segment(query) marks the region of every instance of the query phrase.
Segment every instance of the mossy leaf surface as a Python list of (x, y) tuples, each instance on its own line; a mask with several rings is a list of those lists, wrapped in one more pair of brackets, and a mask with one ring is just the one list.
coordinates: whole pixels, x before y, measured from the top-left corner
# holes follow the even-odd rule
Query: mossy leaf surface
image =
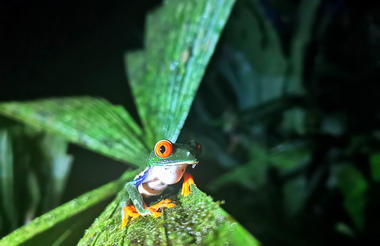
[(78, 244), (80, 246), (93, 246), (150, 245), (259, 245), (258, 241), (251, 236), (245, 229), (234, 220), (215, 202), (208, 196), (194, 186), (192, 186), (192, 192), (189, 196), (175, 195), (171, 196), (177, 205), (172, 208), (168, 208), (163, 211), (163, 216), (156, 218), (151, 216), (141, 217), (131, 221), (125, 230), (120, 228), (121, 220), (120, 215), (121, 209), (119, 205), (121, 197), (121, 194), (112, 202), (102, 214), (87, 231), (85, 235)]

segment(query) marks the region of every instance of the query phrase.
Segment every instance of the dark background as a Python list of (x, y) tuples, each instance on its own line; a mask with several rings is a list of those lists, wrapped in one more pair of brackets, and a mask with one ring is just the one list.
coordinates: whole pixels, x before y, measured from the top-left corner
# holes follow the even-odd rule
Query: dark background
[[(75, 2), (63, 1), (42, 3), (37, 1), (17, 1), (13, 2), (1, 2), (0, 12), (1, 24), (0, 35), (1, 39), (0, 74), (1, 85), (0, 94), (0, 101), (19, 100), (28, 100), (42, 98), (81, 95), (86, 95), (103, 97), (116, 104), (125, 105), (128, 111), (136, 115), (135, 109), (126, 77), (123, 55), (128, 50), (135, 50), (143, 47), (143, 41), (145, 18), (148, 11), (159, 5), (160, 1), (113, 1), (106, 4), (102, 2)], [(64, 200), (69, 200), (86, 191), (92, 189), (117, 177), (125, 170), (126, 166), (83, 149), (75, 146), (69, 146), (75, 157), (75, 163), (69, 179), (69, 186), (76, 188), (67, 190)], [(104, 167), (109, 170), (104, 173)]]
[[(234, 90), (227, 76), (223, 76), (224, 62), (239, 51), (240, 46), (231, 41), (231, 35), (235, 35), (229, 22), (213, 57), (185, 127), (185, 136), (196, 137), (205, 133), (209, 134), (210, 139), (204, 139), (204, 161), (208, 166), (196, 168), (195, 175), (201, 188), (219, 200), (225, 200), (225, 208), (261, 241), (269, 245), (323, 245), (343, 242), (347, 245), (361, 245), (377, 239), (379, 213), (377, 209), (380, 203), (379, 182), (373, 179), (371, 160), (379, 153), (380, 137), (379, 125), (380, 121), (380, 7), (363, 1), (322, 1), (311, 29), (312, 34), (304, 53), (304, 68), (302, 74), (303, 93), (277, 96), (247, 109), (240, 107), (237, 102), (245, 96), (244, 91)], [(19, 100), (78, 95), (87, 95), (103, 97), (116, 104), (122, 104), (136, 117), (137, 115), (126, 77), (123, 56), (126, 51), (143, 48), (144, 26), (147, 13), (160, 5), (161, 1), (144, 1), (72, 2), (62, 1), (44, 3), (33, 1), (0, 2), (0, 101)], [(261, 173), (253, 167), (249, 171), (266, 177), (263, 183), (253, 188), (248, 184), (223, 180), (212, 188), (212, 181), (225, 174), (232, 173), (256, 156), (247, 146), (258, 144), (268, 150), (289, 142), (306, 149), (309, 157), (307, 162), (282, 176), (276, 168), (271, 167)], [(63, 200), (67, 201), (86, 191), (117, 177), (125, 170), (126, 166), (78, 147), (70, 146), (70, 152), (76, 157)], [(297, 20), (299, 1), (259, 1), (264, 11), (264, 16), (277, 29), (286, 57)], [(301, 176), (310, 184), (312, 179), (315, 184), (303, 191), (304, 201), (296, 213), (289, 217), (282, 208), (288, 199), (281, 190), (288, 181)], [(340, 176), (334, 173), (335, 168), (344, 169), (347, 163), (355, 168), (369, 187), (361, 194), (350, 197), (340, 185), (334, 186)], [(358, 228), (344, 204), (348, 202), (353, 204), (362, 202), (354, 199), (365, 199), (364, 228)], [(300, 126), (287, 130), (279, 127), (279, 123), (284, 121), (286, 113), (296, 108), (301, 110), (304, 119)], [(232, 18), (238, 19), (242, 8), (248, 6), (240, 1), (232, 13)], [(345, 187), (355, 187), (356, 182), (353, 177)], [(231, 177), (232, 181), (239, 179), (244, 180), (238, 173)], [(245, 179), (254, 181), (260, 177), (250, 176)], [(238, 37), (243, 42), (246, 34)]]

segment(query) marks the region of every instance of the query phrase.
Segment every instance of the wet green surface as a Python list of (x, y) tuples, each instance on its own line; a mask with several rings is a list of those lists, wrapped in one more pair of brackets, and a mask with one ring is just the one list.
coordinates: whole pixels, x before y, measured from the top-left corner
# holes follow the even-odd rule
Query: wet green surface
[(78, 245), (82, 246), (99, 245), (207, 245), (258, 245), (258, 243), (250, 234), (220, 208), (219, 204), (214, 202), (210, 197), (206, 195), (194, 186), (192, 186), (192, 193), (187, 197), (172, 195), (171, 197), (177, 205), (176, 207), (165, 209), (162, 217), (156, 218), (151, 216), (141, 217), (131, 221), (126, 229), (120, 229), (121, 220), (120, 216), (121, 212), (119, 205), (120, 201), (120, 196), (113, 201), (102, 214), (86, 232), (85, 236), (81, 240)]
[[(0, 113), (29, 125), (63, 136), (65, 139), (116, 159), (128, 162), (137, 166), (143, 166), (148, 151), (158, 139), (168, 139), (175, 142), (183, 126), (205, 70), (233, 6), (235, 0), (166, 0), (161, 7), (148, 16), (144, 50), (126, 55), (128, 74), (137, 108), (142, 124), (142, 128), (130, 117), (128, 112), (121, 107), (115, 106), (102, 99), (83, 97), (51, 99), (22, 103), (17, 102), (0, 104)], [(109, 205), (86, 232), (78, 245), (187, 245), (191, 244), (208, 245), (257, 245), (255, 239), (229, 216), (209, 197), (193, 186), (193, 192), (189, 197), (172, 196), (178, 205), (174, 208), (166, 210), (161, 218), (141, 217), (132, 222), (124, 231), (120, 227), (120, 195)], [(75, 241), (70, 235), (82, 228), (81, 219), (88, 221), (91, 217), (90, 209), (108, 199), (120, 189), (123, 182), (119, 180), (80, 197), (36, 219), (29, 225), (21, 228), (2, 240), (3, 245), (50, 245), (69, 245)], [(132, 175), (128, 174), (122, 181), (132, 180)], [(45, 234), (39, 238), (39, 233)]]

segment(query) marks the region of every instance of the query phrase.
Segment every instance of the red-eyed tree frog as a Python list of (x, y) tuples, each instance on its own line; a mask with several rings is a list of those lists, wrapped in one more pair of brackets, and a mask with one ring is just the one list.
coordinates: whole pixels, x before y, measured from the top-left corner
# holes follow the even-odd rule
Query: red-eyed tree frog
[(168, 186), (179, 182), (183, 176), (184, 178), (181, 195), (186, 196), (190, 194), (190, 184), (195, 184), (192, 176), (186, 172), (187, 165), (193, 165), (193, 167), (197, 164), (201, 149), (201, 145), (193, 142), (187, 144), (173, 143), (168, 140), (159, 140), (156, 144), (147, 161), (147, 168), (139, 174), (131, 181), (124, 186), (124, 196), (121, 203), (122, 210), (121, 215), (122, 219), (121, 228), (125, 228), (130, 218), (134, 219), (140, 216), (151, 215), (155, 217), (161, 216), (161, 209), (173, 207), (176, 205), (169, 199), (165, 199), (149, 207), (144, 202), (143, 198), (160, 195)]

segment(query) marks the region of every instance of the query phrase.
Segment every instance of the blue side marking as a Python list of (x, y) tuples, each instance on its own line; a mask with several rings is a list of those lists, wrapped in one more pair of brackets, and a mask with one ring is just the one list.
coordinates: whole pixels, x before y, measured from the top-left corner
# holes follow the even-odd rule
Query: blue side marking
[(148, 174), (148, 170), (150, 169), (146, 169), (143, 174), (137, 177), (132, 181), (133, 185), (137, 186), (144, 182), (144, 181), (146, 178)]

